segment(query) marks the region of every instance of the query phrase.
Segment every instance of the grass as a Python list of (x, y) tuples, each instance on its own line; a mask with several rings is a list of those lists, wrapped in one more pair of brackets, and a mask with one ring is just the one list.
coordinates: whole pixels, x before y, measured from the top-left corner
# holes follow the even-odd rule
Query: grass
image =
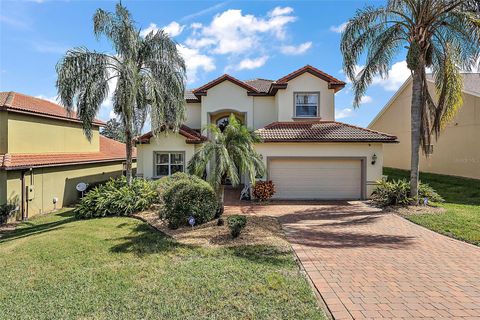
[(123, 217), (119, 217), (85, 220), (75, 220), (70, 210), (36, 218), (20, 225), (18, 229), (0, 239), (0, 319), (239, 319), (324, 319), (323, 312), (318, 308), (312, 291), (305, 279), (300, 273), (291, 252), (280, 252), (273, 247), (263, 246), (247, 246), (230, 249), (224, 248), (215, 249), (181, 245), (139, 220)]
[[(426, 173), (420, 173), (420, 181), (427, 183), (431, 186), (445, 199), (445, 203), (438, 204), (446, 209), (444, 213), (437, 213), (412, 215), (406, 217), (413, 222), (435, 231), (457, 239), (471, 243), (480, 246), (480, 180), (471, 179), (434, 174)], [(409, 178), (409, 172), (403, 170), (388, 168), (384, 168), (384, 174), (388, 175), (389, 179)]]

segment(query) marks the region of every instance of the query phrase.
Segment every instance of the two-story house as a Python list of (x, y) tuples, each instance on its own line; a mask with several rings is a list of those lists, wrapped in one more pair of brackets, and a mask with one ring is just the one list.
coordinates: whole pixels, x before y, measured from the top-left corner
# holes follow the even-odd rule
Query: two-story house
[(99, 129), (104, 123), (98, 120), (93, 121), (92, 136), (90, 142), (84, 135), (81, 123), (75, 113), (68, 114), (64, 108), (54, 103), (15, 92), (0, 92), (0, 205), (12, 199), (18, 199), (19, 208), (17, 218), (25, 218), (57, 209), (76, 201), (81, 194), (75, 187), (80, 183), (93, 184), (105, 181), (110, 178), (122, 175), (126, 154), (124, 144), (99, 135)]
[(138, 154), (137, 173), (146, 178), (157, 178), (184, 170), (195, 151), (207, 138), (200, 134), (206, 124), (227, 125), (229, 115), (233, 113), (239, 120), (259, 134), (264, 142), (256, 145), (256, 149), (263, 157), (267, 170), (266, 179), (272, 180), (276, 186), (276, 199), (364, 199), (369, 196), (376, 181), (382, 178), (383, 143), (396, 143), (396, 137), (383, 133), (335, 121), (335, 93), (344, 88), (345, 83), (311, 66), (308, 65), (275, 81), (262, 79), (242, 81), (228, 75), (224, 75), (196, 89), (187, 92), (186, 99), (187, 120), (178, 134), (161, 135), (154, 137), (150, 132), (138, 138), (137, 149)]

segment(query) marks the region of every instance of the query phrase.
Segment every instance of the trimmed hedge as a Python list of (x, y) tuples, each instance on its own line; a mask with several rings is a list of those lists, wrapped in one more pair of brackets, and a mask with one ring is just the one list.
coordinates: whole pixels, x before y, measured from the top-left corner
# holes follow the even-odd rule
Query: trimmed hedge
[(247, 222), (247, 220), (246, 216), (240, 215), (231, 215), (233, 216), (229, 216), (227, 221), (232, 237), (235, 238), (239, 236), (242, 231), (245, 227)]
[(116, 215), (121, 216), (129, 215), (136, 212), (148, 209), (149, 207), (158, 202), (157, 185), (156, 181), (150, 181), (142, 179), (134, 179), (131, 185), (127, 185), (125, 176), (117, 179), (111, 179), (105, 183), (95, 187), (88, 192), (80, 201), (74, 210), (75, 216), (78, 218), (83, 219)]
[(196, 225), (211, 221), (214, 217), (218, 207), (218, 204), (214, 190), (208, 183), (198, 177), (185, 174), (175, 174), (170, 177), (163, 178), (160, 189), (160, 195), (163, 206), (160, 210), (160, 217), (167, 220), (169, 228), (175, 229), (179, 227), (188, 225), (188, 220), (190, 216), (194, 217)]

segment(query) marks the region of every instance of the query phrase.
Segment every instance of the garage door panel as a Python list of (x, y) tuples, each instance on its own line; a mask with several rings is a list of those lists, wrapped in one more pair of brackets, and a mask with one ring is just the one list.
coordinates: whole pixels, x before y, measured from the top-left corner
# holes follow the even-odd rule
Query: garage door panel
[(362, 174), (361, 161), (348, 159), (325, 159), (319, 158), (313, 159), (289, 158), (287, 159), (272, 159), (269, 163), (269, 176), (276, 186), (276, 193), (275, 198), (284, 199), (361, 199), (361, 188)]

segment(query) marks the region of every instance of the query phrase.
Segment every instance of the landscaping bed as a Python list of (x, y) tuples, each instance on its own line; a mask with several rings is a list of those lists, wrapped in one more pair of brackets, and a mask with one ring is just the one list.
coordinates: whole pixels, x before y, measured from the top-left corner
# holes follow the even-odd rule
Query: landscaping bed
[[(399, 213), (409, 220), (432, 230), (454, 238), (480, 246), (480, 180), (471, 179), (426, 173), (420, 173), (420, 180), (428, 184), (432, 187), (445, 199), (444, 203), (432, 204), (437, 208), (427, 207), (408, 207), (399, 209)], [(391, 179), (397, 179), (408, 178), (410, 172), (403, 170), (388, 168), (384, 168), (384, 174)]]
[(214, 221), (194, 229), (183, 227), (169, 233), (172, 237), (156, 230), (142, 221), (128, 217), (111, 217), (81, 220), (77, 220), (69, 209), (57, 213), (39, 217), (18, 225), (17, 230), (0, 237), (0, 319), (324, 319), (323, 311), (318, 307), (314, 294), (299, 269), (275, 221), (250, 218), (244, 231), (235, 241), (231, 239), (225, 226), (220, 227), (214, 226)]

